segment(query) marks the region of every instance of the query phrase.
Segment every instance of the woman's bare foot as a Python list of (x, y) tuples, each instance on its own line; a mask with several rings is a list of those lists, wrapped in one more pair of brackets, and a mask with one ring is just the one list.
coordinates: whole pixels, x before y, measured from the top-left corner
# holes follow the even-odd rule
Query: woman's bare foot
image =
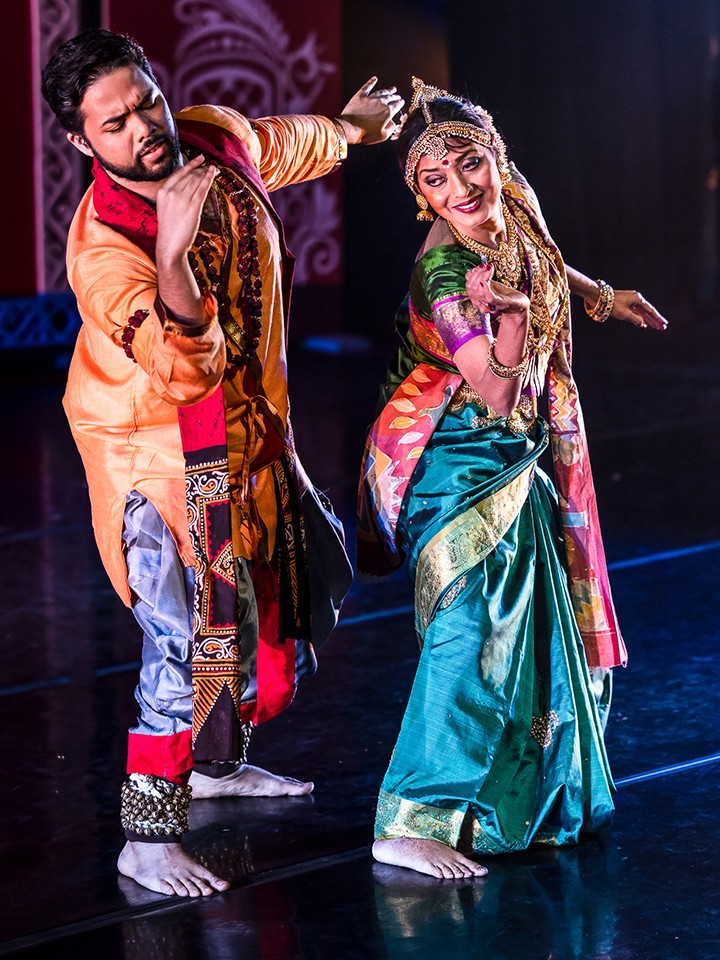
[(167, 895), (177, 895), (183, 897), (196, 897), (207, 896), (227, 890), (231, 884), (213, 874), (186, 854), (178, 843), (152, 843), (128, 841), (122, 851), (118, 860), (118, 868), (121, 874), (132, 879), (147, 889)]
[(193, 791), (192, 795), (194, 799), (202, 799), (226, 797), (259, 797), (300, 796), (310, 794), (314, 788), (313, 782), (302, 782), (291, 778), (279, 776), (257, 767), (245, 764), (234, 773), (222, 778), (207, 777), (194, 771), (191, 775), (189, 783)]
[(372, 850), (374, 858), (379, 862), (407, 868), (441, 879), (460, 879), (485, 876), (488, 872), (486, 868), (470, 860), (452, 848), (436, 840), (405, 837), (375, 841)]

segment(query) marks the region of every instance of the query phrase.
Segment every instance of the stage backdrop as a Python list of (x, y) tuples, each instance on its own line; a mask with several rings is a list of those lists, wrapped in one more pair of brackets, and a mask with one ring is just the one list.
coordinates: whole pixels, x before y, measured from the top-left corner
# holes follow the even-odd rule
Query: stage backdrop
[(617, 285), (639, 287), (677, 321), (694, 325), (714, 317), (718, 256), (717, 236), (720, 13), (719, 0), (608, 0), (593, 5), (563, 0), (544, 5), (533, 0), (510, 0), (494, 6), (447, 0), (453, 87), (475, 97), (492, 112), (508, 143), (510, 155), (534, 185), (561, 248), (570, 264)]

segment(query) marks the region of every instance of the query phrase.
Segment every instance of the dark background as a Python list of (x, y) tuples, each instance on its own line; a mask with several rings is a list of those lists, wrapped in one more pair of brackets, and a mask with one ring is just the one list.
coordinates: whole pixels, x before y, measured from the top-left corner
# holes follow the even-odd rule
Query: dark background
[[(495, 5), (452, 1), (444, 4), (345, 4), (345, 79), (348, 92), (372, 62), (380, 61), (382, 73), (399, 80), (405, 92), (410, 72), (473, 98), (491, 112), (507, 143), (509, 154), (537, 191), (552, 233), (570, 264), (594, 277), (601, 276), (617, 287), (637, 287), (685, 331), (715, 327), (717, 285), (718, 5), (714, 0), (697, 0), (684, 4), (650, 0), (609, 0), (603, 4), (514, 0)], [(346, 201), (348, 320), (356, 329), (377, 330), (375, 302), (399, 299), (424, 228), (413, 224), (414, 205), (385, 149), (355, 159), (348, 165)], [(362, 29), (377, 16), (384, 22), (384, 39), (374, 44)], [(403, 39), (419, 32), (421, 24), (428, 32), (423, 45)], [(447, 38), (447, 60), (432, 44)]]

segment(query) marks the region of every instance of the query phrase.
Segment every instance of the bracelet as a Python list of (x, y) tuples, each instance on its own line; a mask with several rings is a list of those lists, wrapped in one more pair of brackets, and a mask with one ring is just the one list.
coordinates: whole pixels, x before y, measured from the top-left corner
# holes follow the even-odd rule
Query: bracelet
[(488, 366), (492, 373), (498, 377), (504, 379), (515, 379), (525, 373), (529, 362), (529, 354), (528, 350), (517, 365), (513, 366), (507, 366), (498, 361), (495, 354), (495, 341), (492, 341), (489, 347), (487, 360)]
[(133, 342), (136, 332), (148, 316), (150, 311), (145, 309), (139, 309), (129, 318), (121, 334), (121, 345), (128, 358), (137, 363), (132, 347)]
[(598, 300), (594, 306), (590, 305), (589, 301), (585, 299), (584, 303), (587, 314), (593, 320), (600, 323), (605, 322), (612, 312), (615, 296), (615, 291), (609, 284), (602, 280), (598, 279), (597, 282), (599, 289)]
[(211, 327), (213, 320), (200, 325), (191, 325), (182, 323), (174, 322), (168, 320), (163, 325), (163, 329), (167, 334), (174, 335), (186, 338), (196, 338), (205, 335)]
[(339, 141), (338, 146), (337, 162), (339, 163), (345, 160), (348, 154), (348, 143), (346, 134), (342, 124), (337, 118), (330, 118), (337, 132)]
[(200, 323), (179, 317), (163, 302), (159, 295), (156, 297), (155, 308), (165, 333), (188, 338), (195, 338), (205, 335), (212, 325), (218, 310), (217, 301), (213, 294), (206, 291), (202, 293), (202, 298), (205, 315), (210, 319)]

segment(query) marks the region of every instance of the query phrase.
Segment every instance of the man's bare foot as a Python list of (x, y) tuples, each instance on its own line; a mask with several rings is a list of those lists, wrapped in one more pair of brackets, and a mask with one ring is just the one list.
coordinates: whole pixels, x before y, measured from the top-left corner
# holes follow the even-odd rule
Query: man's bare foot
[(118, 860), (118, 868), (121, 874), (132, 879), (147, 889), (167, 895), (177, 895), (183, 897), (200, 897), (227, 890), (231, 884), (213, 874), (186, 854), (178, 843), (149, 843), (128, 841), (122, 851)]
[(228, 797), (261, 797), (300, 796), (310, 794), (314, 788), (314, 784), (276, 775), (257, 767), (245, 764), (234, 773), (222, 778), (208, 777), (193, 771), (189, 783), (193, 791), (193, 799), (202, 799)]
[(441, 879), (460, 879), (485, 876), (488, 872), (486, 868), (470, 860), (452, 848), (436, 840), (406, 837), (375, 841), (372, 850), (374, 858), (379, 862), (407, 868)]

